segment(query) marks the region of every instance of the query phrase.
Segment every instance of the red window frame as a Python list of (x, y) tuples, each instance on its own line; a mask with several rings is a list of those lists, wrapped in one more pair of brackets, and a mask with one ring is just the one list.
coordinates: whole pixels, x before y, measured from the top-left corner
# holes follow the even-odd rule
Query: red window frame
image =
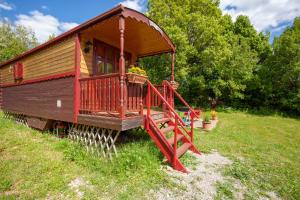
[[(111, 73), (117, 73), (119, 68), (119, 63), (120, 49), (117, 48), (103, 42), (96, 39), (94, 39), (93, 42), (93, 68), (93, 75), (101, 75)], [(125, 59), (126, 67), (127, 69), (130, 62), (131, 56), (131, 54), (126, 52), (125, 52)], [(104, 66), (104, 70), (103, 71), (99, 71), (98, 61), (99, 61), (103, 62)], [(99, 49), (102, 48), (103, 50), (103, 55), (98, 55), (98, 52), (102, 50)], [(108, 67), (109, 64), (113, 65), (112, 66), (112, 70), (110, 73)], [(110, 51), (112, 54), (112, 58), (108, 58), (110, 57), (108, 53)]]

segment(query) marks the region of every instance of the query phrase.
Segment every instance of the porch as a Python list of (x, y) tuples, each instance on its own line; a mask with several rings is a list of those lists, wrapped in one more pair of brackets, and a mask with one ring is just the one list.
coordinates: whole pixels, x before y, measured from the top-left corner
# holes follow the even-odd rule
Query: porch
[[(125, 78), (124, 103), (124, 117), (121, 116), (122, 107), (120, 107), (120, 79), (119, 74), (115, 73), (114, 74), (102, 75), (89, 78), (84, 78), (80, 79), (80, 106), (78, 120), (79, 124), (85, 124), (119, 130), (127, 130), (144, 124), (144, 117), (147, 113), (146, 103), (147, 91), (147, 87), (141, 84), (130, 83), (127, 78)], [(154, 115), (163, 117), (162, 102), (160, 98), (153, 91), (150, 96), (151, 115)], [(156, 87), (161, 94), (169, 101), (171, 96), (171, 91), (162, 85), (157, 85)]]
[[(130, 9), (119, 6), (118, 11), (111, 11), (92, 25), (79, 33), (77, 39), (77, 62), (79, 66), (77, 91), (79, 98), (77, 101), (77, 123), (86, 124), (119, 130), (125, 130), (137, 127), (143, 124), (144, 120), (147, 90), (146, 85), (129, 82), (127, 75), (128, 71), (132, 65), (139, 66), (139, 58), (161, 54), (169, 54), (172, 61), (170, 68), (172, 72), (170, 80), (174, 80), (175, 47), (170, 39), (160, 27), (144, 15)], [(152, 101), (153, 107), (161, 105), (161, 100), (152, 94)], [(162, 86), (157, 86), (163, 95)]]

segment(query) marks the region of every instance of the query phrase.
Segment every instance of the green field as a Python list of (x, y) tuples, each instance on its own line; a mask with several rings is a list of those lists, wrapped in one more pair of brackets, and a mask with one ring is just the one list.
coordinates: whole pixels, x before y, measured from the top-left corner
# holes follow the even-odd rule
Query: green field
[[(4, 114), (0, 113), (0, 199), (14, 198), (27, 199), (45, 198), (52, 199), (74, 199), (79, 198), (75, 189), (70, 186), (71, 182), (77, 179), (85, 180), (84, 184), (77, 187), (84, 192), (83, 199), (92, 199), (96, 198), (103, 199), (140, 199), (147, 196), (148, 191), (152, 189), (156, 190), (161, 187), (174, 187), (165, 173), (161, 169), (163, 157), (148, 136), (142, 132), (128, 132), (124, 134), (122, 143), (118, 142), (119, 157), (112, 162), (94, 157), (86, 152), (82, 147), (65, 139), (59, 139), (49, 134), (44, 134), (21, 125), (17, 125), (13, 122), (2, 118)], [(286, 118), (278, 116), (270, 116), (254, 115), (241, 112), (221, 112), (219, 115), (220, 121), (216, 129), (208, 133), (197, 131), (195, 135), (196, 145), (205, 153), (215, 150), (234, 161), (232, 165), (225, 169), (225, 174), (240, 180), (247, 188), (246, 199), (254, 199), (268, 191), (275, 191), (282, 199), (300, 199), (300, 119)], [(231, 188), (218, 187), (219, 194)]]

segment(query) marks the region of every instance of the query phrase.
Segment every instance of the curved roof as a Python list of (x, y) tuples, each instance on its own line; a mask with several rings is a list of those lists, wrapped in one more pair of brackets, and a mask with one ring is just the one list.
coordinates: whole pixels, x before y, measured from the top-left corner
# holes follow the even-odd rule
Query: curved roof
[(34, 53), (40, 50), (48, 47), (57, 43), (66, 38), (74, 35), (100, 22), (110, 18), (114, 16), (121, 15), (125, 17), (126, 18), (132, 18), (140, 22), (142, 22), (159, 32), (160, 34), (167, 43), (169, 47), (169, 52), (175, 52), (175, 46), (171, 40), (161, 27), (159, 26), (149, 18), (143, 14), (139, 12), (129, 8), (125, 7), (122, 5), (118, 5), (110, 10), (99, 15), (87, 21), (68, 31), (58, 36), (53, 39), (46, 42), (36, 47), (17, 56), (0, 64), (0, 67), (9, 64), (18, 60)]

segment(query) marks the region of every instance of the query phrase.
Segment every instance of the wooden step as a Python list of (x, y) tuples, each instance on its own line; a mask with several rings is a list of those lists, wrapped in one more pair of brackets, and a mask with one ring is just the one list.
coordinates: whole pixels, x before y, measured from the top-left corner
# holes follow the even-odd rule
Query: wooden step
[[(172, 146), (174, 143), (174, 137), (170, 138), (169, 137), (168, 141)], [(184, 136), (180, 134), (180, 135), (177, 136), (177, 142), (181, 140)]]
[(174, 130), (175, 127), (173, 126), (168, 126), (168, 127), (161, 129), (161, 132), (164, 134), (166, 134)]
[(179, 158), (193, 145), (190, 143), (184, 143), (182, 146), (177, 149), (176, 154), (177, 158)]
[(158, 119), (154, 121), (156, 124), (160, 124), (163, 123), (171, 121), (170, 120), (170, 118), (160, 118), (162, 119)]

